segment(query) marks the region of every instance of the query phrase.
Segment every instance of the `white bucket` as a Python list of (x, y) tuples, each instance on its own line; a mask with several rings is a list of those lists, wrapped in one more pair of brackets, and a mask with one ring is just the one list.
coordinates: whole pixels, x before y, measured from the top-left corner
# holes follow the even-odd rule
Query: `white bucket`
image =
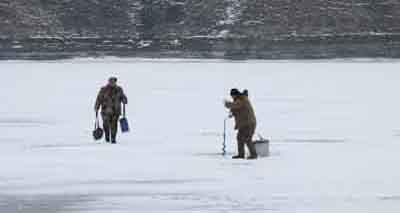
[(261, 157), (268, 157), (270, 153), (269, 148), (269, 140), (265, 139), (262, 139), (254, 141), (255, 148), (258, 156)]

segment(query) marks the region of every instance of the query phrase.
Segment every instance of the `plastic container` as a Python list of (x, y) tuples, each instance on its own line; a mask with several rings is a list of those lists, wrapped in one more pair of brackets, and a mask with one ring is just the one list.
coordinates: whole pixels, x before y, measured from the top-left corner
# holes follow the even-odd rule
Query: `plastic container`
[(270, 151), (269, 147), (270, 141), (266, 139), (260, 139), (255, 141), (254, 142), (255, 148), (258, 156), (261, 157), (268, 157), (270, 155)]

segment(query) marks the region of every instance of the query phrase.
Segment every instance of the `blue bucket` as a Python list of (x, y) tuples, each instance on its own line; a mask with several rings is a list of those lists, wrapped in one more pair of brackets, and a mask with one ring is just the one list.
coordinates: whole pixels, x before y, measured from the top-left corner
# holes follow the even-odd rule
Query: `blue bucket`
[(128, 121), (126, 117), (124, 117), (120, 119), (120, 125), (122, 133), (124, 133), (129, 132), (130, 128), (129, 130), (129, 125)]

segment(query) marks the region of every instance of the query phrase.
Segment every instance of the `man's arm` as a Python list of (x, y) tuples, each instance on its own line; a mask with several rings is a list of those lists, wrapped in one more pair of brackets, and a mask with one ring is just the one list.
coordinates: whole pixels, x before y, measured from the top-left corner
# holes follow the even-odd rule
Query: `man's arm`
[(95, 109), (96, 114), (99, 110), (102, 102), (103, 96), (103, 89), (101, 89), (98, 94), (96, 100), (95, 105), (94, 109), (95, 107)]
[(122, 93), (121, 102), (124, 104), (128, 104), (128, 100), (127, 97), (124, 92), (122, 88), (121, 89), (121, 95)]
[(241, 108), (242, 106), (242, 101), (238, 100), (236, 100), (232, 102), (228, 101), (225, 101), (225, 107), (232, 110), (236, 110)]

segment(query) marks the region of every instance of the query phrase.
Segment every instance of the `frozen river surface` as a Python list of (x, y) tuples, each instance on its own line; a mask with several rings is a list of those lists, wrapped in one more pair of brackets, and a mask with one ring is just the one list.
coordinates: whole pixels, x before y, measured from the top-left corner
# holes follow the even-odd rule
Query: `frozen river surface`
[[(397, 166), (400, 160), (400, 101), (398, 94), (400, 87), (399, 63), (395, 61), (375, 62), (371, 61), (273, 62), (250, 61), (246, 62), (168, 60), (132, 60), (101, 59), (48, 62), (0, 62), (1, 78), (0, 101), (0, 213), (46, 213), (69, 212), (79, 213), (172, 212), (257, 212), (308, 213), (312, 212), (353, 213), (379, 212), (392, 213), (400, 212), (400, 171)], [(259, 123), (257, 132), (271, 139), (271, 156), (253, 161), (229, 159), (235, 151), (235, 138), (232, 120), (228, 124), (228, 156), (221, 156), (223, 121), (227, 113), (221, 103), (232, 87), (247, 88), (255, 108)], [(128, 116), (133, 131), (120, 136), (118, 144), (112, 145), (93, 141), (91, 137), (94, 117), (93, 106), (96, 93), (110, 75), (117, 75), (129, 99)]]

